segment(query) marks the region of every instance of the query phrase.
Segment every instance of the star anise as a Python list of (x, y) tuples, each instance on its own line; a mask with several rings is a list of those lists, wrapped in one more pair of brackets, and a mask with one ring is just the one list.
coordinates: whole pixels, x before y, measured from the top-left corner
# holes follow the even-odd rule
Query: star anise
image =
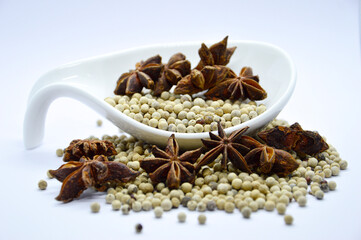
[(206, 90), (215, 86), (224, 80), (227, 76), (230, 70), (228, 67), (222, 66), (214, 65), (216, 66), (206, 66), (200, 71), (196, 69), (193, 69), (190, 74), (182, 78), (178, 83), (174, 91), (175, 94), (192, 94), (200, 92)]
[(110, 156), (115, 155), (118, 153), (115, 149), (115, 147), (112, 142), (105, 140), (85, 140), (77, 139), (72, 141), (68, 147), (64, 150), (64, 154), (63, 161), (67, 162), (70, 161), (79, 161), (80, 158), (84, 156), (87, 157), (91, 158), (96, 155), (101, 155)]
[(195, 178), (194, 164), (201, 154), (201, 148), (191, 151), (184, 152), (182, 155), (178, 156), (179, 152), (179, 146), (173, 133), (168, 140), (167, 146), (164, 151), (155, 146), (152, 147), (152, 152), (155, 158), (145, 159), (141, 160), (140, 165), (148, 174), (153, 183), (165, 182), (169, 188), (179, 188), (180, 184), (184, 182), (188, 182), (192, 183)]
[(117, 162), (108, 161), (107, 157), (102, 155), (97, 155), (92, 159), (83, 156), (79, 161), (71, 161), (62, 165), (59, 169), (48, 171), (58, 180), (63, 182), (60, 193), (56, 198), (56, 200), (67, 202), (79, 197), (84, 190), (90, 187), (94, 187), (98, 191), (106, 191), (106, 183), (113, 183), (128, 182), (135, 179), (140, 173), (130, 169), (124, 164)]
[(307, 153), (307, 155), (315, 156), (320, 153), (328, 149), (329, 147), (322, 137), (316, 132), (311, 131), (303, 130), (299, 123), (296, 122), (289, 127), (278, 126), (266, 131), (259, 132), (258, 135), (266, 144), (272, 146), (276, 148), (287, 150), (292, 150), (296, 152), (301, 158), (305, 158)]
[(227, 137), (225, 132), (222, 127), (220, 122), (218, 122), (218, 136), (209, 131), (210, 139), (201, 139), (206, 148), (209, 150), (197, 164), (196, 169), (197, 172), (202, 166), (212, 163), (222, 152), (222, 157), (221, 164), (223, 169), (226, 169), (227, 164), (227, 160), (230, 160), (234, 167), (238, 169), (246, 172), (251, 173), (251, 170), (243, 156), (246, 153), (250, 150), (247, 146), (239, 143), (238, 142), (242, 135), (247, 131), (248, 127), (243, 128), (239, 130), (233, 131), (229, 137)]
[(236, 47), (228, 48), (227, 47), (228, 36), (226, 36), (223, 40), (215, 44), (208, 48), (203, 42), (198, 52), (201, 59), (196, 68), (197, 70), (201, 70), (202, 69), (206, 66), (221, 65), (226, 66), (229, 62), (231, 57), (236, 49)]
[(210, 99), (221, 99), (225, 100), (227, 99), (236, 100), (240, 99), (244, 100), (248, 98), (248, 99), (253, 100), (262, 100), (267, 97), (267, 93), (259, 84), (259, 79), (257, 75), (253, 75), (252, 69), (249, 67), (243, 67), (238, 77), (233, 71), (229, 72), (230, 77), (219, 84), (208, 90), (205, 94), (206, 97)]
[(191, 66), (190, 62), (186, 59), (185, 55), (181, 53), (177, 53), (172, 56), (164, 67), (164, 71), (162, 73), (159, 79), (155, 82), (153, 94), (157, 96), (158, 95), (160, 95), (163, 91), (167, 91), (171, 89), (172, 86), (177, 84), (181, 78), (189, 74), (191, 70)]
[(259, 170), (261, 173), (268, 174), (274, 173), (280, 176), (286, 176), (291, 173), (298, 168), (299, 165), (296, 161), (291, 154), (283, 150), (273, 148), (266, 145), (262, 144), (256, 140), (251, 137), (247, 136), (242, 136), (240, 142), (251, 149), (244, 157), (250, 168), (254, 171)]
[(136, 69), (122, 74), (118, 80), (116, 87), (113, 94), (120, 95), (130, 95), (141, 92), (144, 87), (149, 89), (153, 89), (154, 85), (154, 81), (155, 81), (159, 78), (164, 66), (161, 62), (161, 58), (158, 54), (146, 60), (136, 64)]

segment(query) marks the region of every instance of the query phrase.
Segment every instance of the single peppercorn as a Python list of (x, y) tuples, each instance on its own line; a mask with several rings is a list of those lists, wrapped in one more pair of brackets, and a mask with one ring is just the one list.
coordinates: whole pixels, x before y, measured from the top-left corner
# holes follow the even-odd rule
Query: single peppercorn
[(143, 226), (142, 225), (138, 223), (137, 225), (136, 223), (135, 230), (136, 228), (136, 233), (141, 233), (143, 228)]
[(45, 190), (47, 187), (47, 182), (45, 180), (41, 180), (38, 182), (38, 186), (40, 190)]
[(98, 202), (94, 202), (90, 205), (91, 211), (91, 212), (96, 213), (98, 213), (100, 210), (100, 204)]

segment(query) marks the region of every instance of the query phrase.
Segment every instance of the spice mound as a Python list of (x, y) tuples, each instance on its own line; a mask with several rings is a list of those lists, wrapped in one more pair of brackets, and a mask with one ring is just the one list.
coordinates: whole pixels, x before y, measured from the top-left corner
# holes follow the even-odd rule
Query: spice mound
[[(254, 212), (265, 210), (282, 215), (287, 215), (287, 205), (296, 204), (300, 207), (306, 207), (308, 197), (314, 197), (320, 201), (337, 188), (337, 184), (331, 177), (340, 175), (342, 170), (347, 168), (347, 161), (341, 159), (336, 149), (321, 137), (314, 143), (320, 145), (324, 141), (329, 147), (314, 155), (300, 156), (296, 151), (279, 149), (258, 141), (256, 135), (250, 136), (246, 135), (245, 129), (233, 132), (229, 137), (224, 135), (221, 125), (218, 130), (218, 136), (210, 134), (210, 139), (206, 139), (204, 148), (183, 153), (180, 153), (176, 140), (173, 136), (169, 138), (167, 147), (163, 150), (130, 136), (103, 136), (102, 140), (108, 141), (115, 145), (116, 153), (110, 162), (105, 156), (96, 156), (92, 159), (83, 157), (78, 161), (71, 161), (64, 164), (57, 170), (51, 170), (49, 174), (64, 183), (57, 199), (66, 202), (70, 201), (78, 197), (88, 186), (101, 191), (107, 190), (106, 201), (114, 211), (122, 209), (123, 215), (128, 215), (130, 211), (137, 212), (154, 210), (157, 217), (161, 218), (162, 212), (177, 208), (186, 208), (191, 211), (205, 212), (218, 210), (233, 213), (239, 212), (246, 219), (251, 218)], [(274, 120), (261, 132), (272, 132), (278, 129), (287, 129), (291, 128), (286, 121)], [(238, 167), (231, 161), (232, 155), (228, 153), (232, 148), (236, 149), (238, 157), (245, 160), (250, 172)], [(218, 153), (212, 156), (213, 160), (209, 161), (208, 154), (213, 151)], [(93, 138), (88, 140), (101, 140)]]

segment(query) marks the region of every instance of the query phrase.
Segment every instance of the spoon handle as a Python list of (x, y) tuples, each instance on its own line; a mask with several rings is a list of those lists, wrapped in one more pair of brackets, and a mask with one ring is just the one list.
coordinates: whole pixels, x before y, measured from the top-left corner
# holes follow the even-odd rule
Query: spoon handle
[(105, 115), (104, 108), (105, 103), (95, 98), (87, 91), (78, 86), (72, 84), (58, 81), (58, 82), (50, 84), (40, 89), (30, 96), (29, 99), (27, 109), (25, 115), (23, 129), (23, 134), (24, 144), (27, 149), (37, 148), (41, 143), (44, 136), (45, 121), (48, 109), (51, 103), (56, 99), (60, 97), (69, 97), (77, 100), (89, 106), (94, 110), (104, 116)]

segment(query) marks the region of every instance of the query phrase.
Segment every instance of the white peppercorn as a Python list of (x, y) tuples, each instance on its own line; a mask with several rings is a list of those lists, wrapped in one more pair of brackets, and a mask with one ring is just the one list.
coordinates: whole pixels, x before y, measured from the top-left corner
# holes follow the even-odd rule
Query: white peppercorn
[(100, 204), (98, 202), (94, 202), (90, 205), (91, 211), (91, 212), (96, 213), (100, 211)]
[(47, 182), (45, 180), (41, 180), (38, 182), (38, 186), (40, 190), (45, 190), (47, 187)]
[(186, 221), (186, 214), (184, 212), (180, 212), (179, 214), (178, 212), (177, 218), (178, 216), (178, 220), (181, 224), (182, 223)]
[(290, 215), (286, 215), (284, 216), (284, 220), (286, 224), (287, 225), (292, 225), (293, 223), (293, 217)]

